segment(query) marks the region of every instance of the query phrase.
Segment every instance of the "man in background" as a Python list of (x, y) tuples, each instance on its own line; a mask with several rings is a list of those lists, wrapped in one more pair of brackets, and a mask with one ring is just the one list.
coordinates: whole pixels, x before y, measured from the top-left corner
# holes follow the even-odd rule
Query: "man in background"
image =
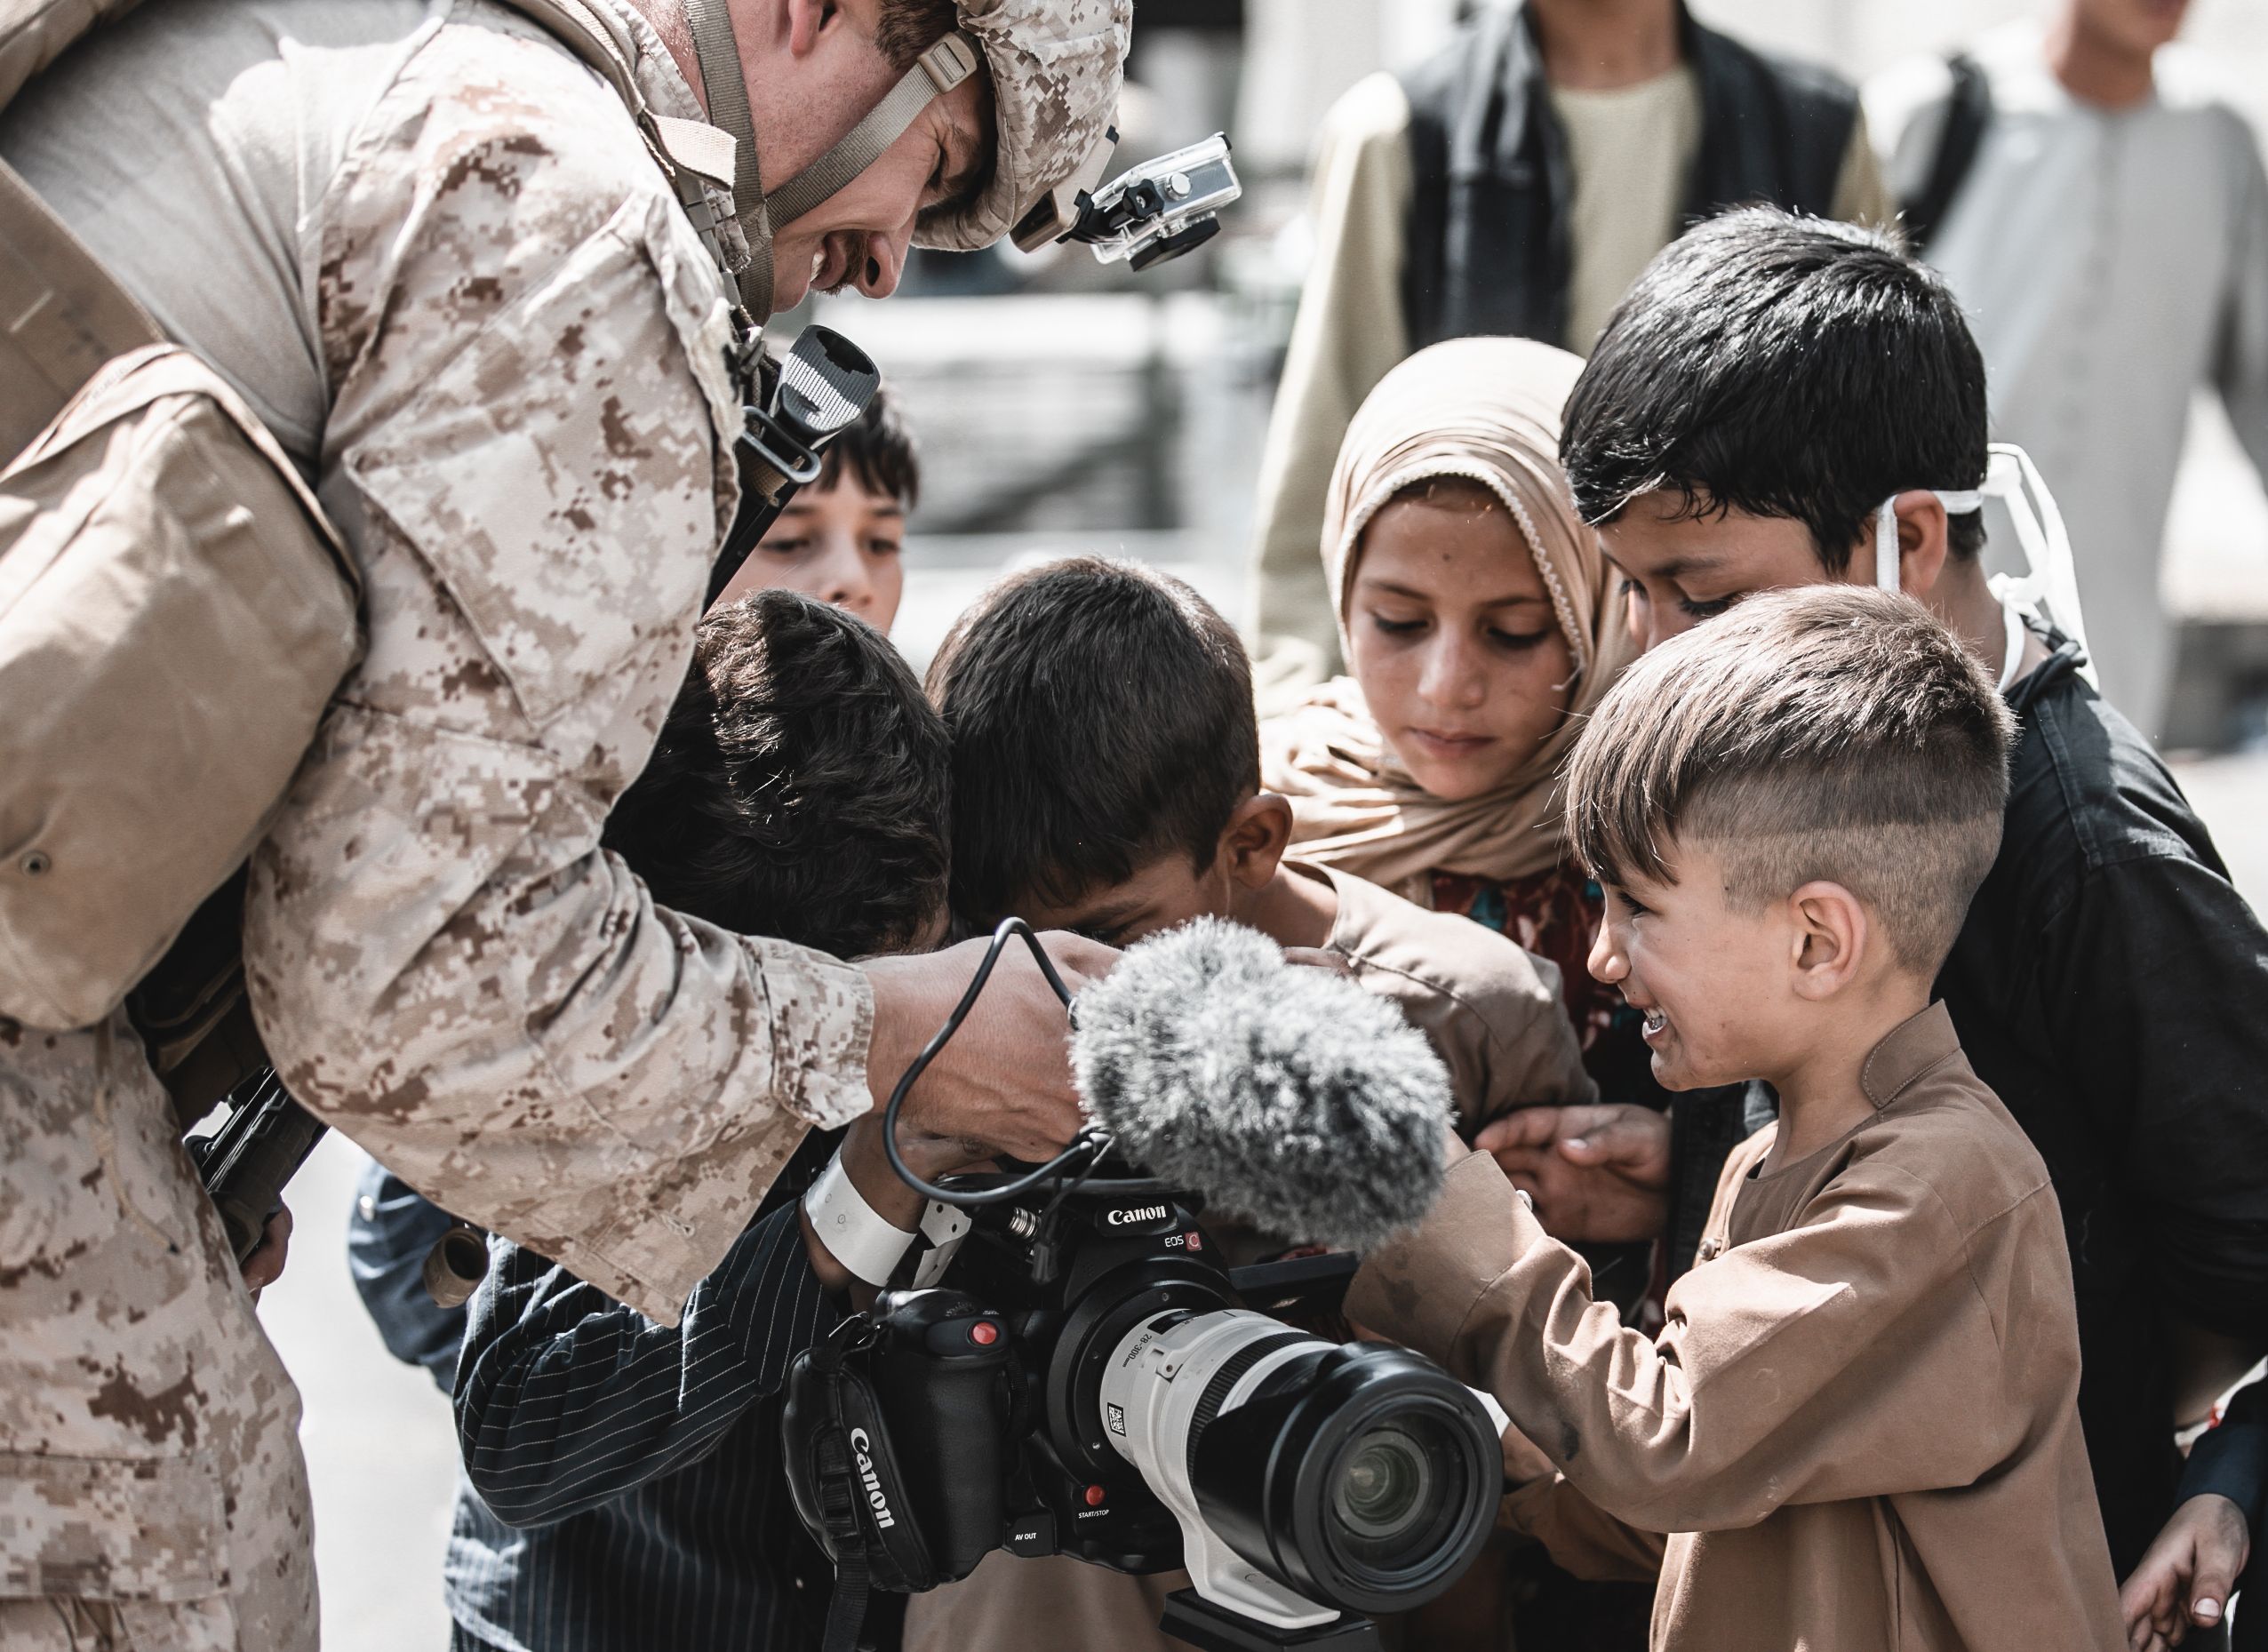
[(2069, 529), (2102, 690), (2149, 738), (2162, 738), (2173, 663), (2173, 631), (2160, 598), (2160, 546), (2193, 389), (2217, 389), (2246, 452), (2268, 475), (2268, 187), (2252, 130), (2174, 40), (2189, 0), (2062, 0), (2048, 21), (2025, 20), (1986, 35), (1967, 53), (1894, 68), (1866, 89), (1866, 112), (1912, 235), (1962, 300), (1987, 363), (1993, 435), (2025, 447), (2055, 491)]
[(1353, 411), (1391, 366), (1423, 347), (1451, 337), (1496, 333), (1544, 339), (1585, 355), (1632, 279), (1687, 223), (1731, 205), (1760, 202), (1859, 221), (1886, 220), (1890, 211), (1853, 89), (1826, 69), (1760, 52), (1698, 24), (1680, 0), (1531, 0), (1481, 7), (1441, 52), (1403, 76), (1377, 73), (1348, 91), (1326, 118), (1314, 165), (1311, 212), (1317, 238), (1263, 457), (1252, 588), (1257, 683), (1265, 712), (1338, 669), (1337, 633), (1318, 554), (1326, 481)]

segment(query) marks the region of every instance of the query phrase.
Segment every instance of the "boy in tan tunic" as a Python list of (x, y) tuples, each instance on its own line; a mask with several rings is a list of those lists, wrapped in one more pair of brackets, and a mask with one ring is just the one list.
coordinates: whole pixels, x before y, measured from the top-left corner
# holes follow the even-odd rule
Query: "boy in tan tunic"
[(1646, 656), (1612, 691), (1570, 758), (1569, 838), (1608, 889), (1607, 915), (1590, 966), (1644, 1011), (1656, 1073), (1672, 1089), (1760, 1079), (1777, 1089), (1780, 1118), (1726, 1166), (1694, 1270), (1671, 1289), (1665, 1331), (1649, 1340), (1594, 1300), (1580, 1258), (1545, 1235), (1488, 1154), (1456, 1154), (1441, 1201), (1422, 1228), (1370, 1259), (1349, 1296), (1348, 1313), (1488, 1388), (1556, 1469), (1511, 1494), (1506, 1512), (1569, 1565), (1610, 1576), (1660, 1572), (1652, 1643), (1682, 1652), (1752, 1652), (1752, 1648), (2116, 1648), (2125, 1642), (2075, 1406), (2079, 1367), (2071, 1275), (2055, 1197), (2037, 1151), (1969, 1067), (1929, 984), (1997, 848), (2011, 718), (1979, 665), (1914, 603), (1868, 588), (1817, 587), (1764, 595)]
[[(1201, 914), (1234, 918), (1290, 946), (1329, 951), (1369, 990), (1392, 1000), (1428, 1038), (1447, 1065), (1465, 1134), (1520, 1103), (1595, 1093), (1562, 1005), (1557, 968), (1465, 917), (1430, 912), (1356, 877), (1283, 861), (1292, 816), (1285, 798), (1262, 792), (1250, 668), (1234, 628), (1186, 585), (1134, 564), (1082, 558), (1050, 564), (999, 585), (954, 630), (931, 668), (929, 687), (952, 736), (953, 906), (961, 923), (987, 930), (1009, 914), (1122, 946)], [(1021, 1560), (996, 1552), (969, 1580), (910, 1600), (906, 1652), (1155, 1652), (1185, 1647), (1156, 1628), (1165, 1593), (1188, 1585), (1186, 1572), (1134, 1578), (1066, 1558)], [(1213, 1237), (1235, 1261), (1252, 1260), (1306, 1239), (1208, 1225)], [(1633, 1257), (1626, 1295), (1643, 1286)]]

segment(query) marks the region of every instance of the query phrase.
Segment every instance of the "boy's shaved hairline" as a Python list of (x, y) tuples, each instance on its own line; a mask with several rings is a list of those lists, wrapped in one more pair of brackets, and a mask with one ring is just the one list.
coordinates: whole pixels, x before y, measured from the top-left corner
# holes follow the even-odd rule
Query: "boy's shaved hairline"
[(1670, 844), (1705, 846), (1724, 866), (1729, 898), (1751, 906), (1780, 898), (1816, 879), (1841, 884), (1874, 909), (1902, 965), (1933, 972), (1958, 934), (1969, 901), (1998, 852), (2014, 721), (1994, 686), (1960, 642), (1911, 600), (1865, 587), (1816, 587), (1764, 594), (1642, 657), (1603, 701), (1570, 755), (1566, 785), (1569, 841), (1579, 859), (1605, 882), (1675, 882)]

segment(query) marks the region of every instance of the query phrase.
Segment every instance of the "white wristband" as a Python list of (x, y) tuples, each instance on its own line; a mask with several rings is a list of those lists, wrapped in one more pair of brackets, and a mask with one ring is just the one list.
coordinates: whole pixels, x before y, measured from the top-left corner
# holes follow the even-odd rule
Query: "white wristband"
[(914, 1233), (895, 1227), (866, 1202), (850, 1177), (838, 1150), (807, 1192), (803, 1204), (819, 1239), (838, 1263), (859, 1280), (874, 1286), (883, 1286), (914, 1239)]

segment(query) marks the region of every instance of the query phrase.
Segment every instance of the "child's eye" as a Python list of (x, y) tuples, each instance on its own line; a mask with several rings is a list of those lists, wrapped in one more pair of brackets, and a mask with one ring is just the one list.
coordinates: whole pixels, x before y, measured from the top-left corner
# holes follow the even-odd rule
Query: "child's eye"
[(885, 538), (876, 538), (868, 542), (867, 549), (870, 555), (880, 556), (898, 555), (902, 547), (898, 541)]
[(1639, 582), (1630, 577), (1625, 576), (1619, 580), (1619, 593), (1626, 597), (1634, 597), (1642, 599), (1644, 595), (1643, 590)]
[(1702, 620), (1719, 616), (1729, 611), (1737, 599), (1733, 596), (1728, 596), (1705, 601), (1681, 597), (1679, 606), (1681, 611), (1692, 619)]
[(1489, 633), (1492, 640), (1508, 651), (1527, 651), (1545, 641), (1552, 634), (1548, 629), (1528, 634), (1512, 633), (1492, 628)]
[(1651, 909), (1620, 889), (1611, 889), (1610, 895), (1633, 917), (1650, 914)]
[(779, 539), (768, 538), (759, 542), (759, 548), (769, 554), (785, 556), (801, 555), (809, 548), (810, 541), (804, 538), (790, 537)]
[(1373, 614), (1371, 618), (1374, 627), (1383, 634), (1396, 636), (1413, 634), (1423, 629), (1426, 622), (1423, 619), (1391, 619), (1382, 615)]

